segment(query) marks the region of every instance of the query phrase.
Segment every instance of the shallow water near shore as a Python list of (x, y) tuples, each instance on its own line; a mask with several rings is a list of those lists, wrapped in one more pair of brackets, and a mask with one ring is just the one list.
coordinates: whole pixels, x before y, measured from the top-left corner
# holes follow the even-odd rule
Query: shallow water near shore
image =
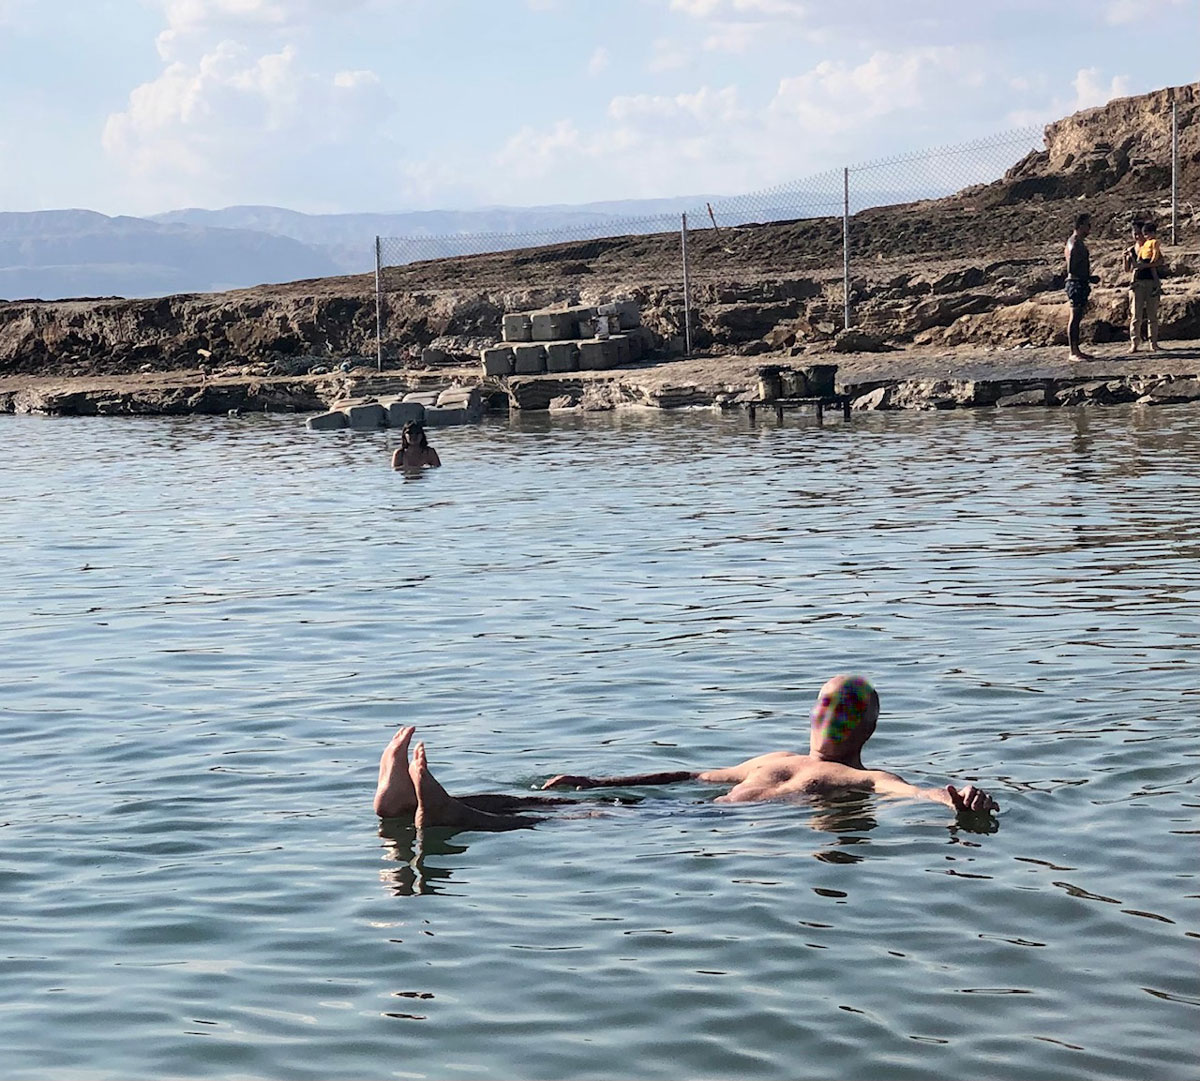
[[(1197, 877), (1200, 410), (1189, 407), (857, 415), (850, 424), (695, 414), (527, 417), (431, 434), (446, 467), (411, 480), (388, 470), (388, 434), (310, 436), (296, 418), (2, 419), (0, 678), (0, 1076), (19, 1078), (660, 1078), (1195, 1077), (1200, 1066)], [(553, 772), (626, 772), (732, 764), (763, 749), (804, 746), (809, 705), (821, 681), (837, 671), (863, 671), (879, 686), (884, 712), (866, 761), (924, 784), (980, 782), (1003, 804), (992, 831), (963, 829), (937, 804), (865, 798), (825, 806), (715, 805), (703, 784), (654, 789), (632, 807), (595, 797), (516, 834), (426, 832), (370, 813), (379, 752), (399, 723), (416, 723), (435, 772), (451, 791), (525, 791)]]

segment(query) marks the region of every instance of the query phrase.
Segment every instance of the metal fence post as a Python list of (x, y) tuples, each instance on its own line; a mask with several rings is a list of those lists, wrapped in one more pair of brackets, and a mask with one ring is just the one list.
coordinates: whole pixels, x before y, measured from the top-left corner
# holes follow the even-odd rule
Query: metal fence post
[(1171, 242), (1174, 246), (1177, 242), (1177, 216), (1179, 157), (1177, 103), (1172, 101), (1172, 169), (1171, 192)]
[(844, 293), (844, 329), (849, 329), (851, 325), (850, 302), (849, 207), (849, 167), (844, 167), (843, 172), (843, 265)]
[(377, 371), (382, 371), (382, 360), (383, 356), (382, 343), (382, 300), (381, 277), (381, 238), (377, 235), (375, 239), (375, 296), (376, 318), (377, 364)]
[(685, 211), (681, 216), (681, 252), (683, 276), (684, 314), (685, 346), (685, 356), (690, 356), (691, 350), (690, 303), (689, 277), (687, 250), (687, 216)]

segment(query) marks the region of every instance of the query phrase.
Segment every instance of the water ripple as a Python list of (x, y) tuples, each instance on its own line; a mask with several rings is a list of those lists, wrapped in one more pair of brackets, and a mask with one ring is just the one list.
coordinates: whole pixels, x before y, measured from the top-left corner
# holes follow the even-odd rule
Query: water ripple
[[(3, 1072), (20, 1077), (879, 1077), (1194, 1076), (1195, 833), (1197, 585), (1200, 417), (1195, 407), (857, 417), (849, 426), (693, 414), (523, 418), (437, 434), (445, 468), (412, 484), (387, 469), (388, 434), (309, 436), (290, 418), (8, 419), (0, 533), (10, 572), (0, 579), (0, 777), (5, 793), (0, 864)], [(870, 673), (884, 698), (872, 759), (920, 783), (981, 782), (1002, 800), (998, 832), (970, 832), (933, 805), (861, 798), (827, 807), (713, 805), (703, 784), (653, 790), (633, 806), (593, 798), (529, 832), (442, 836), (372, 819), (368, 803), (379, 749), (399, 723), (416, 722), (449, 789), (526, 791), (559, 770), (643, 771), (727, 764), (763, 748), (800, 745), (813, 690), (838, 669)]]

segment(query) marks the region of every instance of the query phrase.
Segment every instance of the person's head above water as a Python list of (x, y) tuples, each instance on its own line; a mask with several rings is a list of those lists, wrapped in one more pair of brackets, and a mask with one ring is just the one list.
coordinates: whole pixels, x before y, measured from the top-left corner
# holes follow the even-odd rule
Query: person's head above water
[(411, 421), (404, 425), (401, 436), (401, 448), (413, 445), (423, 448), (428, 446), (428, 441), (423, 427), (419, 422)]
[(860, 751), (875, 730), (880, 708), (878, 694), (866, 678), (854, 675), (838, 675), (829, 680), (821, 689), (812, 710), (810, 726), (810, 754), (823, 759), (856, 764)]

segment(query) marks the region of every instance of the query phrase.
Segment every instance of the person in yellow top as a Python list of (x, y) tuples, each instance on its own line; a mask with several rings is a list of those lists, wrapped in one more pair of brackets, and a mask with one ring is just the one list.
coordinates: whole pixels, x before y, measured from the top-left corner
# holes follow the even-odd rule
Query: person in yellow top
[(1151, 349), (1158, 352), (1159, 314), (1159, 301), (1161, 293), (1160, 270), (1165, 263), (1154, 222), (1145, 222), (1142, 227), (1142, 240), (1137, 252), (1137, 260), (1133, 267), (1133, 278), (1131, 283), (1130, 352), (1137, 352), (1141, 342), (1141, 329), (1143, 318), (1147, 322)]

